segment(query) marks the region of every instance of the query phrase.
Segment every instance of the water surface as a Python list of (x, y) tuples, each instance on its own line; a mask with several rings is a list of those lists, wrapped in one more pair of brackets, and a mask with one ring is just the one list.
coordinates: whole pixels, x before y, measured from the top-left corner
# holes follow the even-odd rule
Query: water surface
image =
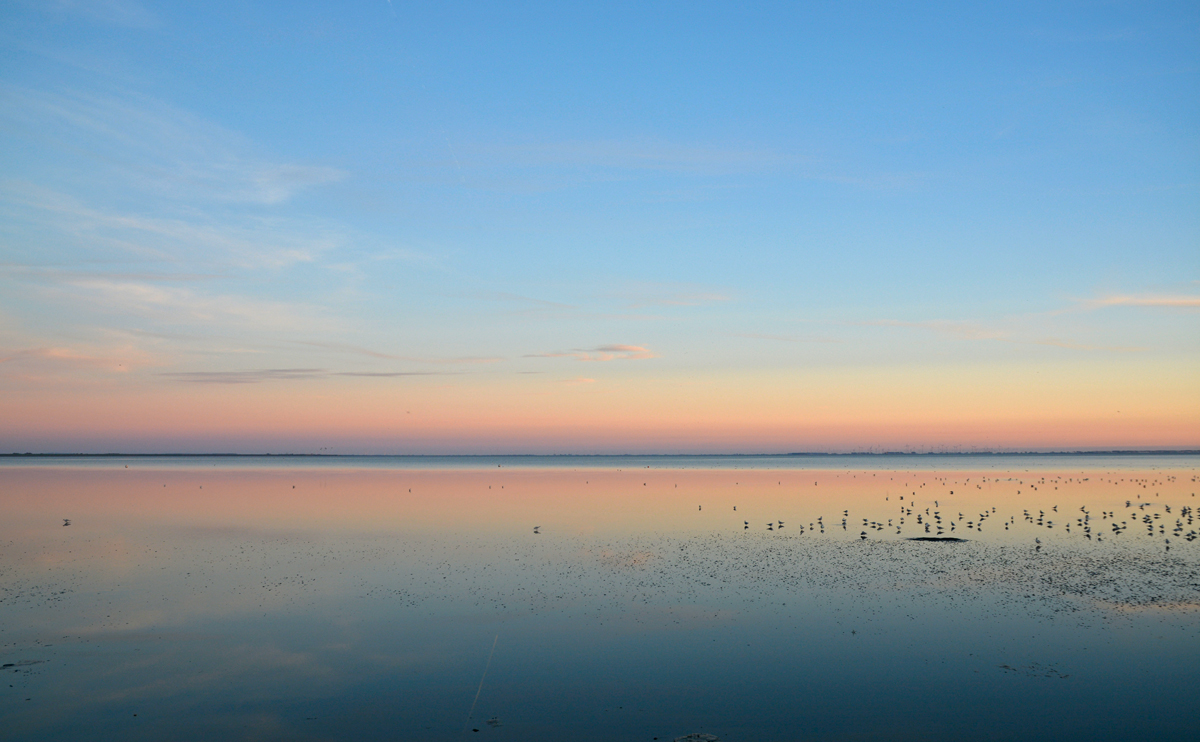
[[(1117, 739), (1187, 736), (1200, 674), (1200, 547), (1194, 510), (1200, 459), (1187, 456), (553, 457), (12, 457), (0, 462), (0, 712), (6, 735), (18, 739), (349, 739), (353, 738), (665, 740), (701, 731), (727, 740), (864, 739)], [(940, 535), (962, 542), (911, 541)]]

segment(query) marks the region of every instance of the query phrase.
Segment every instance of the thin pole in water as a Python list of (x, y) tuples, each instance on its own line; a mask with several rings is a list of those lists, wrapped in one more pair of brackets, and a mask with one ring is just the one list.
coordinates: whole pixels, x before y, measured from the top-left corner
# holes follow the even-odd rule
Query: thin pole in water
[(480, 684), (464, 725), (463, 732), (465, 733), (469, 726), (472, 715), (482, 689), (482, 686), (491, 662), (498, 639), (498, 633), (495, 638), (486, 664), (484, 672), (481, 678)]

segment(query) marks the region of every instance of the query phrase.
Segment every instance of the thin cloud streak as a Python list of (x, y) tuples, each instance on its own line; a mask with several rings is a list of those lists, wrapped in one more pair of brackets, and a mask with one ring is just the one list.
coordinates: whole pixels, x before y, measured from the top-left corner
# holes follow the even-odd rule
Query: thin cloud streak
[(904, 321), (887, 319), (869, 321), (851, 322), (846, 324), (862, 326), (917, 328), (966, 339), (1004, 339), (1009, 334), (1003, 331), (984, 328), (976, 323), (967, 321), (932, 320), (928, 321)]
[(322, 316), (323, 312), (316, 307), (266, 300), (259, 300), (233, 295), (209, 295), (187, 288), (171, 286), (158, 286), (139, 282), (91, 279), (65, 282), (63, 288), (51, 287), (46, 289), (56, 300), (75, 302), (110, 311), (123, 312), (149, 317), (160, 324), (184, 324), (237, 329), (249, 326), (260, 330), (335, 331), (339, 329), (337, 321)]
[(1116, 352), (1143, 352), (1149, 350), (1149, 347), (1139, 346), (1100, 346), (1078, 343), (1051, 338), (1032, 341), (1027, 341), (1005, 340), (1008, 342), (1027, 342), (1031, 344), (1044, 345), (1076, 350), (1094, 350)]
[(575, 305), (533, 298), (517, 294), (506, 292), (496, 291), (494, 292), (477, 292), (474, 296), (480, 299), (499, 302), (509, 302), (526, 304), (530, 304), (539, 307), (551, 308), (569, 310), (573, 310), (579, 308)]
[(730, 297), (722, 294), (712, 293), (679, 293), (673, 295), (636, 301), (627, 306), (631, 309), (636, 309), (646, 306), (684, 306), (688, 307), (728, 301)]
[(382, 359), (431, 364), (485, 364), (503, 362), (505, 358), (499, 357), (469, 356), (453, 357), (419, 357), (384, 353), (352, 345), (328, 342), (306, 341), (295, 341), (296, 344), (339, 352), (362, 355)]
[(924, 329), (965, 340), (990, 340), (1014, 344), (1050, 346), (1073, 350), (1116, 352), (1143, 352), (1149, 349), (1143, 346), (1108, 346), (1087, 344), (1055, 338), (1023, 339), (1012, 337), (1012, 333), (1004, 330), (990, 329), (973, 322), (938, 320), (919, 322), (892, 320), (877, 320), (875, 321), (854, 322), (849, 324), (863, 326), (898, 327)]
[(462, 372), (415, 371), (409, 372), (333, 372), (330, 376), (358, 377), (373, 378), (393, 378), (406, 377), (429, 376), (445, 376), (458, 375)]
[(285, 368), (281, 369), (264, 369), (237, 371), (166, 372), (157, 374), (162, 377), (190, 383), (213, 384), (251, 384), (269, 381), (287, 381), (324, 379), (335, 377), (390, 378), (453, 375), (445, 372), (340, 372), (317, 368)]
[(41, 266), (22, 263), (0, 263), (0, 272), (5, 272), (11, 276), (22, 275), (55, 282), (68, 282), (92, 279), (155, 282), (201, 282), (231, 278), (227, 273), (178, 273), (105, 271), (95, 270), (63, 269), (51, 266)]
[(622, 289), (606, 295), (607, 298), (616, 299), (626, 303), (627, 308), (634, 309), (650, 306), (679, 307), (691, 307), (731, 301), (732, 297), (726, 292), (691, 283), (669, 282), (632, 282)]
[(159, 260), (184, 259), (192, 263), (197, 255), (204, 255), (206, 263), (218, 258), (229, 264), (246, 268), (282, 268), (298, 263), (309, 263), (343, 245), (347, 239), (335, 230), (312, 224), (306, 225), (257, 217), (234, 220), (191, 220), (112, 213), (90, 207), (72, 197), (24, 181), (0, 180), (0, 202), (23, 207), (42, 217), (34, 221), (38, 227), (64, 232), (82, 243), (108, 246), (127, 253)]
[(302, 191), (344, 180), (347, 174), (334, 168), (300, 163), (274, 162), (250, 154), (251, 145), (241, 136), (180, 109), (145, 95), (102, 95), (74, 91), (48, 92), (6, 84), (0, 86), (0, 98), (6, 103), (4, 118), (40, 137), (59, 138), (64, 146), (72, 146), (78, 139), (91, 137), (119, 152), (117, 160), (127, 163), (117, 171), (127, 182), (159, 197), (175, 198), (188, 203), (201, 199), (217, 202), (268, 205), (284, 204)]
[(1141, 307), (1194, 308), (1200, 308), (1200, 296), (1178, 295), (1113, 295), (1102, 298), (1082, 301), (1079, 305), (1080, 309), (1089, 310), (1120, 306)]
[(144, 353), (133, 348), (111, 349), (104, 351), (99, 351), (57, 346), (27, 348), (16, 350), (0, 350), (0, 364), (26, 365), (31, 364), (41, 367), (62, 367), (107, 370), (117, 372), (126, 372), (139, 367), (152, 365), (150, 358)]
[(758, 333), (726, 333), (727, 336), (751, 339), (768, 340), (795, 343), (824, 343), (833, 344), (843, 342), (839, 340), (830, 338), (804, 337), (798, 337)]
[(641, 346), (612, 344), (599, 346), (594, 348), (525, 355), (526, 358), (570, 358), (580, 361), (589, 361), (636, 360), (656, 358), (658, 356), (648, 349)]

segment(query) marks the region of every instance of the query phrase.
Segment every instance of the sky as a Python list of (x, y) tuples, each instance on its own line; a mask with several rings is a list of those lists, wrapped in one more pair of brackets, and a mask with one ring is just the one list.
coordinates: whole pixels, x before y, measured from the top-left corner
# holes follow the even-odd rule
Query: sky
[(789, 3), (256, 2), (156, 3), (127, 0), (17, 0), (0, 7), (0, 452), (541, 453), (1200, 449), (1200, 5), (1185, 2)]

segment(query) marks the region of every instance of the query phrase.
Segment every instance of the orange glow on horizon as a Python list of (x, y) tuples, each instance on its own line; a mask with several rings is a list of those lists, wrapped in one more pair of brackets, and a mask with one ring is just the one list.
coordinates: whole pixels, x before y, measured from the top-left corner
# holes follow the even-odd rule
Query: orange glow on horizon
[(1042, 368), (988, 368), (951, 372), (923, 369), (743, 373), (616, 378), (575, 385), (535, 377), (487, 376), (396, 382), (366, 379), (279, 382), (271, 384), (182, 384), (129, 379), (75, 391), (47, 387), (6, 401), (8, 411), (0, 427), (0, 440), (11, 450), (157, 450), (305, 452), (327, 446), (340, 453), (535, 452), (765, 452), (857, 450), (1151, 448), (1200, 447), (1200, 391), (1185, 368), (1167, 367), (1148, 382), (1119, 368), (1069, 367), (1047, 376)]

